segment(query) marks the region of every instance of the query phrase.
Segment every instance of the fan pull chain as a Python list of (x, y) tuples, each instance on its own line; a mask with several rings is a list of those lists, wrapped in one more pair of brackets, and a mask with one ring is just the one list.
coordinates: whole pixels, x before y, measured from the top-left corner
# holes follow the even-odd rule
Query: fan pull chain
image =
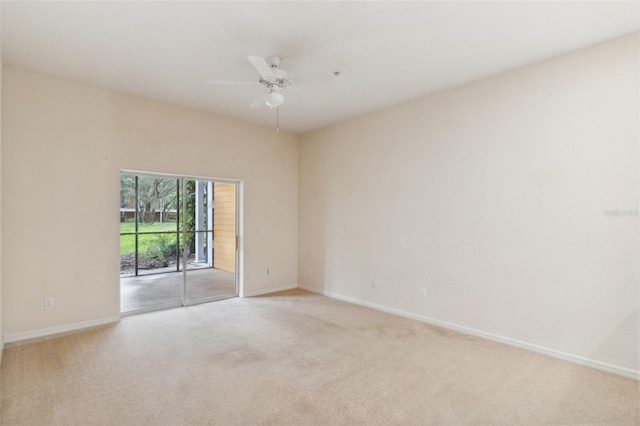
[(277, 107), (276, 110), (276, 129), (278, 133), (279, 131), (279, 107)]

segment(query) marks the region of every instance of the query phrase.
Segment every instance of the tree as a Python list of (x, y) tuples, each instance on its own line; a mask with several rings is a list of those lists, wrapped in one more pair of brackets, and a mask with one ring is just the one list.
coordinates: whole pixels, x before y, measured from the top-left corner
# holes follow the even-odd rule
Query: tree
[(120, 208), (125, 207), (129, 204), (129, 200), (135, 198), (135, 176), (129, 175), (120, 175)]
[[(155, 212), (160, 208), (163, 212), (163, 218), (168, 210), (175, 208), (177, 179), (167, 178), (160, 178), (148, 176), (138, 176), (138, 217), (140, 223), (151, 223), (155, 222)], [(128, 199), (135, 198), (135, 176), (122, 174), (120, 179), (121, 195), (121, 206), (125, 205)]]

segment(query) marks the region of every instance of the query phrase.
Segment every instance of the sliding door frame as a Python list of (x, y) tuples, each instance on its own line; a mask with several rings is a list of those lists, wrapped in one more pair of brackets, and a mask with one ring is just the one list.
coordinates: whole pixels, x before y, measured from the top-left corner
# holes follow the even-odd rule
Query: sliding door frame
[[(120, 313), (121, 317), (137, 314), (188, 306), (236, 297), (242, 297), (242, 282), (243, 278), (242, 269), (243, 258), (242, 251), (242, 211), (243, 207), (242, 192), (242, 181), (233, 179), (204, 177), (200, 176), (150, 172), (126, 169), (119, 170), (119, 176), (123, 174), (159, 178), (176, 179), (181, 190), (178, 194), (178, 201), (182, 206), (176, 205), (176, 210), (182, 218), (182, 255), (183, 267), (181, 272), (183, 277), (182, 286), (182, 304), (175, 303)], [(235, 255), (234, 294), (230, 295), (215, 296), (191, 301), (187, 301), (188, 270), (187, 266), (188, 254), (185, 249), (187, 240), (187, 193), (186, 189), (188, 180), (203, 181), (217, 183), (233, 184), (235, 189), (235, 230), (236, 240)], [(138, 200), (136, 195), (136, 216), (138, 215)], [(122, 296), (120, 289), (120, 280), (118, 285), (120, 300)], [(138, 267), (137, 262), (137, 249), (136, 252), (136, 271)], [(181, 221), (177, 221), (178, 228)], [(181, 186), (178, 180), (182, 180)], [(136, 229), (136, 239), (138, 238)]]

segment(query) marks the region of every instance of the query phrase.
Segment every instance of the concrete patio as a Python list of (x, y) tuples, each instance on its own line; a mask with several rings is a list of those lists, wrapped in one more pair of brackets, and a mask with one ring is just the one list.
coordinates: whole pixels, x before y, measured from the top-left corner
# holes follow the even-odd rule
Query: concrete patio
[[(183, 272), (169, 272), (165, 273), (121, 278), (121, 312), (125, 313), (145, 309), (156, 308), (174, 305), (181, 306), (183, 283)], [(186, 304), (200, 300), (221, 297), (232, 297), (237, 295), (235, 283), (235, 274), (212, 268), (187, 270), (187, 291)]]

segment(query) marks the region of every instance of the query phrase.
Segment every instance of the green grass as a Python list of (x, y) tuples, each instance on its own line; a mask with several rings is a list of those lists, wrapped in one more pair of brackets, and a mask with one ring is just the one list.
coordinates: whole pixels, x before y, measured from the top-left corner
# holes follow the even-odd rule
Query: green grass
[[(139, 251), (140, 253), (148, 251), (150, 247), (159, 234), (144, 235), (139, 233), (150, 232), (161, 232), (163, 231), (176, 232), (176, 222), (169, 222), (167, 223), (158, 223), (148, 224), (140, 223), (138, 227), (139, 236), (138, 237)], [(120, 254), (135, 253), (135, 235), (120, 235)], [(135, 232), (135, 223), (121, 223), (120, 230), (121, 233), (131, 233)], [(164, 234), (168, 236), (172, 234)], [(174, 233), (171, 237), (175, 237)]]
[[(138, 232), (148, 232), (171, 231), (176, 231), (176, 223), (172, 222), (162, 223), (157, 222), (152, 224), (139, 223), (138, 228)], [(120, 233), (131, 233), (135, 232), (135, 223), (131, 222), (126, 223), (120, 223)]]

